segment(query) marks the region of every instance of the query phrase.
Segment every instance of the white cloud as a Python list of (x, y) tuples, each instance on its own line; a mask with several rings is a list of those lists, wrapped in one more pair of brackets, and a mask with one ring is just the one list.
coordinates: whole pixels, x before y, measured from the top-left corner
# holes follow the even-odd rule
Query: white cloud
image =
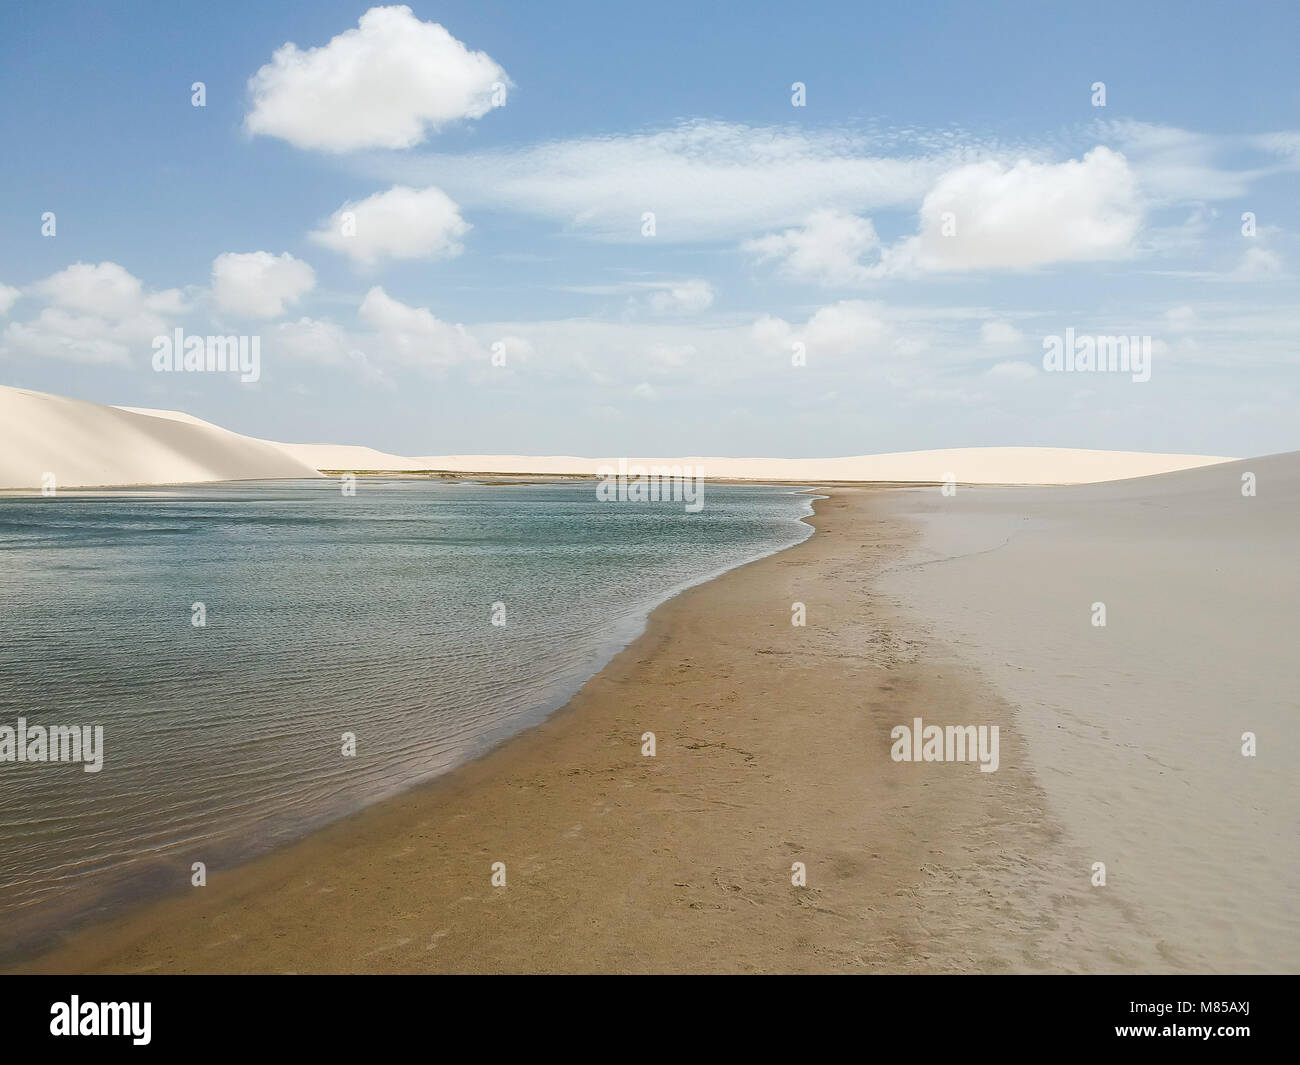
[(493, 107), (494, 84), (510, 84), (504, 70), (484, 52), (472, 52), (439, 24), (419, 21), (407, 6), (374, 7), (361, 16), (357, 27), (332, 38), (326, 46), (301, 50), (293, 43), (285, 43), (250, 80), (251, 108), (244, 121), (248, 132), (281, 138), (300, 148), (338, 153), (367, 148), (407, 148), (425, 141), (427, 133), (457, 120), (480, 117)]
[(995, 320), (982, 322), (980, 329), (980, 342), (984, 347), (996, 349), (1009, 349), (1019, 346), (1024, 343), (1024, 337), (1022, 332), (1007, 322)]
[(394, 388), (395, 384), (389, 372), (403, 368), (428, 369), (470, 364), (483, 365), (498, 350), (505, 356), (504, 370), (526, 365), (537, 351), (529, 338), (506, 331), (509, 327), (485, 327), (481, 339), (461, 325), (442, 322), (426, 308), (413, 307), (391, 297), (379, 285), (370, 289), (358, 309), (358, 328), (348, 329), (332, 321), (305, 317), (275, 324), (264, 337), (264, 350), (319, 365), (352, 368), (374, 383)]
[(678, 371), (689, 365), (699, 354), (699, 350), (694, 343), (680, 343), (651, 343), (646, 349), (646, 356), (651, 368), (657, 372), (670, 373)]
[(347, 332), (335, 323), (303, 316), (295, 321), (284, 321), (274, 325), (267, 340), (268, 348), (273, 342), (276, 349), (294, 358), (329, 365), (341, 365), (352, 361), (358, 356), (365, 357), (354, 346)]
[(809, 346), (809, 350), (837, 354), (864, 350), (876, 346), (883, 338), (887, 329), (880, 305), (857, 301), (844, 301), (821, 308), (814, 313), (803, 330), (803, 335)]
[(4, 332), (0, 345), (4, 352), (90, 364), (131, 365), (133, 353), (148, 354), (152, 338), (169, 330), (168, 320), (186, 308), (179, 290), (147, 291), (142, 282), (117, 263), (105, 262), (97, 264), (76, 263), (32, 286), (32, 293), (47, 303), (35, 320), (9, 323)]
[(796, 342), (804, 344), (809, 360), (818, 355), (838, 356), (852, 353), (863, 354), (878, 348), (885, 339), (889, 328), (884, 318), (883, 309), (879, 304), (849, 300), (820, 308), (799, 329), (782, 319), (771, 316), (761, 317), (752, 328), (752, 336), (764, 348), (774, 351), (790, 352)]
[(1039, 368), (1033, 364), (1021, 361), (1002, 361), (992, 366), (987, 372), (987, 376), (1012, 381), (1027, 380), (1038, 376)]
[(507, 366), (511, 366), (517, 363), (526, 362), (533, 358), (536, 353), (534, 345), (527, 338), (511, 335), (506, 335), (493, 342), (492, 347), (499, 342), (503, 347), (503, 352)]
[[(955, 412), (969, 405), (982, 387), (990, 396), (1041, 373), (1040, 329), (1017, 328), (1021, 347), (1002, 349), (1014, 336), (1005, 320), (989, 320), (987, 307), (903, 306), (850, 299), (811, 310), (805, 315), (781, 317), (714, 316), (703, 322), (678, 319), (573, 319), (479, 323), (466, 327), (485, 347), (507, 334), (526, 338), (547, 357), (527, 368), (529, 385), (554, 389), (596, 387), (631, 393), (638, 383), (649, 383), (659, 394), (724, 396), (731, 402), (739, 388), (766, 388), (772, 404), (785, 404), (800, 391), (802, 378), (790, 366), (795, 341), (805, 345), (808, 374), (828, 373), (842, 397), (887, 394), (897, 400), (952, 403)], [(1233, 298), (1215, 306), (1199, 305), (1196, 333), (1203, 343), (1194, 360), (1203, 366), (1284, 365), (1291, 356), (1291, 339), (1300, 327), (1295, 307), (1280, 302), (1268, 315)], [(1089, 320), (1089, 333), (1175, 336), (1163, 305), (1145, 315)], [(1040, 327), (1049, 332), (1060, 330), (1059, 312), (1051, 312)], [(1194, 354), (1180, 351), (1179, 360), (1190, 363)], [(1015, 320), (1033, 313), (1017, 310)]]
[(830, 286), (854, 286), (872, 279), (873, 271), (863, 260), (864, 256), (879, 249), (880, 242), (871, 220), (833, 209), (814, 211), (802, 226), (746, 242), (741, 249), (760, 262), (777, 261), (780, 275), (795, 280), (807, 280)]
[(490, 353), (460, 324), (452, 325), (438, 319), (426, 308), (411, 307), (391, 297), (378, 285), (369, 290), (359, 309), (359, 316), (376, 330), (378, 342), (385, 356), (395, 362), (412, 366), (447, 366), (477, 359), (486, 359)]
[[(897, 139), (831, 130), (811, 131), (786, 127), (757, 127), (701, 120), (658, 131), (558, 141), (509, 150), (452, 155), (435, 153), (361, 160), (365, 172), (409, 184), (436, 182), (464, 206), (512, 210), (549, 219), (594, 239), (633, 242), (683, 243), (746, 238), (773, 228), (799, 225), (819, 208), (858, 213), (875, 209), (914, 205), (941, 174), (965, 162), (991, 156), (977, 144), (954, 149), (952, 138), (915, 135), (908, 140), (909, 156), (891, 157), (883, 151), (897, 149)], [(656, 236), (642, 237), (642, 213), (649, 211), (656, 215)]]
[(0, 316), (6, 315), (21, 294), (19, 289), (0, 283)]
[(462, 219), (456, 204), (436, 186), (423, 189), (396, 186), (360, 201), (349, 201), (336, 211), (320, 230), (310, 234), (312, 240), (331, 249), (348, 255), (359, 263), (373, 265), (383, 258), (402, 259), (451, 258), (463, 252), (462, 239), (472, 227)]
[[(791, 126), (750, 126), (696, 119), (665, 130), (564, 140), (490, 152), (370, 157), (356, 161), (366, 174), (404, 183), (436, 183), (467, 208), (509, 209), (548, 219), (595, 240), (641, 242), (641, 212), (654, 211), (659, 243), (702, 242), (739, 239), (804, 224), (815, 210), (857, 215), (918, 205), (944, 174), (991, 160), (1010, 182), (1021, 177), (1066, 178), (1070, 172), (1038, 174), (1036, 168), (1083, 168), (1085, 177), (1102, 178), (1097, 151), (1125, 158), (1132, 185), (1148, 207), (1205, 203), (1241, 197), (1263, 178), (1300, 169), (1300, 134), (1284, 131), (1252, 137), (1227, 137), (1128, 122), (1099, 122), (1088, 127), (1086, 143), (1072, 132), (1012, 147), (948, 130), (809, 130)], [(1250, 170), (1230, 166), (1245, 153), (1266, 153), (1266, 163)], [(1080, 155), (1092, 147), (1081, 163), (1052, 163), (1064, 152)], [(1132, 215), (1131, 205), (1118, 204), (1122, 215)]]
[[(1258, 135), (1228, 135), (1208, 134), (1129, 120), (1100, 123), (1095, 128), (1102, 139), (1117, 146), (1131, 162), (1145, 196), (1156, 205), (1237, 199), (1249, 194), (1256, 182), (1273, 175), (1293, 173), (1300, 169), (1299, 134), (1290, 130)], [(1263, 165), (1245, 168), (1225, 166), (1222, 159), (1258, 158), (1263, 153)]]
[(287, 253), (276, 256), (263, 250), (249, 253), (225, 253), (217, 257), (212, 264), (211, 285), (213, 299), (220, 310), (239, 315), (262, 318), (276, 317), (284, 313), (287, 305), (293, 304), (316, 286), (315, 273), (309, 265)]
[(920, 206), (920, 233), (885, 251), (882, 264), (885, 273), (1029, 268), (1054, 263), (1122, 258), (1131, 255), (1143, 214), (1136, 180), (1124, 156), (1099, 145), (1081, 159), (1057, 164), (1023, 160), (1008, 168), (992, 160), (963, 166), (942, 176)]
[(1135, 178), (1122, 155), (1099, 146), (1079, 160), (1045, 164), (1023, 159), (1009, 167), (992, 159), (961, 166), (940, 175), (921, 203), (919, 234), (882, 248), (871, 220), (831, 208), (813, 212), (801, 226), (743, 243), (742, 250), (762, 261), (777, 261), (781, 276), (831, 286), (856, 286), (889, 276), (985, 269), (1023, 269), (1055, 263), (1119, 258), (1131, 255), (1142, 220), (1142, 208)]
[(1282, 273), (1284, 264), (1280, 255), (1269, 249), (1257, 246), (1246, 249), (1235, 271), (1236, 276), (1247, 279), (1268, 277)]
[(627, 294), (626, 309), (630, 317), (643, 312), (664, 315), (698, 314), (711, 308), (717, 296), (712, 284), (703, 279), (659, 281), (624, 281), (595, 284), (556, 286), (562, 291), (595, 296), (615, 296)]
[(651, 295), (649, 300), (650, 308), (655, 312), (661, 314), (690, 313), (699, 313), (711, 307), (715, 297), (713, 287), (706, 281), (697, 279), (674, 283), (669, 283)]
[[(121, 336), (121, 330), (110, 322), (92, 315), (77, 314), (57, 307), (46, 307), (35, 320), (23, 323), (13, 322), (6, 327), (3, 337), (3, 350), (38, 358), (49, 358), (91, 365), (131, 365), (131, 337)], [(135, 338), (143, 343), (147, 338), (139, 336)]]
[(119, 265), (112, 262), (92, 264), (78, 262), (34, 285), (35, 291), (48, 302), (70, 311), (114, 317), (121, 317), (142, 306), (144, 298), (143, 283)]
[[(982, 162), (995, 162), (1008, 181), (1037, 174), (1037, 168), (1083, 168), (1085, 176), (1102, 177), (1097, 151), (1127, 160), (1128, 178), (1147, 207), (1197, 204), (1242, 197), (1264, 178), (1300, 170), (1300, 134), (1288, 131), (1252, 136), (1220, 136), (1131, 122), (1101, 122), (1088, 125), (1086, 142), (1074, 131), (1012, 146), (951, 131), (806, 129), (790, 126), (758, 127), (698, 119), (664, 130), (555, 141), (506, 150), (453, 155), (426, 153), (361, 159), (357, 165), (387, 180), (420, 185), (435, 181), (464, 206), (514, 210), (551, 220), (597, 240), (641, 242), (641, 213), (652, 210), (656, 216), (656, 242), (667, 243), (743, 240), (779, 229), (803, 226), (812, 212), (826, 210), (855, 215), (917, 205), (942, 176)], [(1242, 156), (1265, 159), (1253, 169), (1230, 166)], [(1083, 162), (1053, 163), (1063, 153), (1083, 155)], [(1123, 216), (1136, 212), (1120, 203)], [(1049, 171), (1042, 178), (1067, 178)]]
[(287, 321), (276, 324), (264, 341), (267, 355), (284, 353), (291, 358), (329, 366), (347, 366), (357, 370), (371, 382), (392, 387), (392, 383), (380, 368), (372, 362), (347, 331), (334, 322), (303, 317), (295, 321)]

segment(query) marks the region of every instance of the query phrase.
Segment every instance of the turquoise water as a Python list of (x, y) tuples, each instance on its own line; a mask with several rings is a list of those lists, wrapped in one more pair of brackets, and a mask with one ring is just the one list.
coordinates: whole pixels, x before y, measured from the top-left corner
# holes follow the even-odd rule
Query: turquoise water
[[(700, 513), (686, 513), (681, 503), (599, 503), (592, 483), (529, 485), (450, 484), (425, 481), (364, 481), (346, 498), (335, 481), (299, 481), (121, 491), (50, 498), (0, 497), (0, 723), (103, 726), (104, 768), (87, 774), (80, 765), (0, 762), (0, 956), (46, 944), (50, 934), (142, 897), (186, 887), (192, 861), (205, 861), (210, 874), (460, 763), (555, 710), (639, 631), (652, 608), (685, 587), (806, 538), (810, 497), (780, 487), (708, 485)], [(345, 731), (356, 735), (355, 757), (341, 754)], [(193, 625), (195, 603), (205, 606), (206, 626)]]

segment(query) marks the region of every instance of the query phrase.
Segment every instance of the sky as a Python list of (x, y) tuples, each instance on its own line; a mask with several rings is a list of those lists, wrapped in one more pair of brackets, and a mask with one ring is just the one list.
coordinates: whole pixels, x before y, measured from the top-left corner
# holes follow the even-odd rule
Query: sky
[[(104, 403), (176, 409), (267, 440), (364, 444), (394, 453), (817, 457), (965, 446), (1059, 446), (1245, 456), (1300, 449), (1300, 240), (1300, 5), (1289, 3), (655, 3), (431, 3), (369, 8), (355, 2), (91, 4), (11, 0), (0, 15), (0, 383)], [(256, 337), (258, 373), (159, 370), (157, 352), (180, 329), (183, 337)], [(1084, 348), (1121, 353), (1096, 337), (1124, 337), (1136, 360), (1090, 370)], [(1068, 371), (1047, 356), (1067, 339), (1082, 360)]]

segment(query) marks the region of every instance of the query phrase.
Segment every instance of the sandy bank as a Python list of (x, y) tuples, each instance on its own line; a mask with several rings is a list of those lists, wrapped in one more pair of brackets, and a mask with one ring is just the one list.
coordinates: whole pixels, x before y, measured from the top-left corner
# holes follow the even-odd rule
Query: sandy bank
[[(878, 491), (838, 490), (817, 505), (816, 536), (683, 594), (655, 611), (645, 632), (552, 719), (439, 781), (364, 811), (266, 859), (239, 868), (210, 868), (209, 884), (78, 937), (31, 967), (43, 971), (985, 971), (1132, 970), (1161, 957), (1136, 912), (1088, 885), (1085, 861), (1048, 815), (1010, 708), (941, 645), (908, 629), (872, 589), (876, 573), (902, 556), (913, 536), (907, 521), (885, 517)], [(979, 722), (1001, 725), (1000, 769), (982, 774), (974, 764), (900, 764), (889, 759), (891, 728), (919, 716), (942, 723)], [(806, 605), (807, 626), (790, 625), (794, 602)], [(495, 862), (506, 864), (506, 887), (490, 883)], [(656, 734), (656, 757), (641, 755), (645, 732)], [(795, 862), (806, 865), (807, 887), (791, 884)]]

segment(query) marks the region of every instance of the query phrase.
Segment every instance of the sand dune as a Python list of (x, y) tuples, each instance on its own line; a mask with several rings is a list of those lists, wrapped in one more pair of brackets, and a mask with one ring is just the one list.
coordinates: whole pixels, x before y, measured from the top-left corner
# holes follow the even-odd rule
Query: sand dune
[(314, 468), (270, 445), (173, 412), (170, 417), (74, 400), (38, 392), (0, 386), (0, 489), (39, 489), (49, 473), (58, 489), (120, 485), (164, 484), (320, 476)]
[[(620, 459), (565, 456), (478, 455), (395, 456), (365, 446), (282, 443), (242, 436), (180, 411), (102, 406), (0, 385), (0, 488), (39, 488), (44, 472), (54, 472), (60, 486), (78, 487), (316, 476), (320, 470), (408, 472), (430, 470), (492, 474), (596, 475), (602, 467), (617, 467)], [(879, 482), (1041, 485), (1066, 485), (1134, 478), (1232, 461), (1214, 456), (1028, 447), (992, 447), (924, 451), (818, 459), (692, 457), (628, 459), (629, 464), (694, 467), (708, 478), (806, 483)]]
[[(1027, 447), (991, 447), (924, 451), (819, 459), (689, 457), (683, 458), (635, 458), (627, 461), (647, 466), (691, 465), (702, 469), (704, 476), (721, 479), (800, 482), (942, 482), (950, 479), (963, 484), (1076, 484), (1134, 478), (1232, 460), (1213, 456)], [(433, 470), (505, 474), (594, 475), (601, 466), (616, 466), (619, 460), (561, 456), (456, 455), (409, 457), (389, 455), (363, 446), (278, 443), (286, 452), (317, 469), (406, 471)]]
[[(948, 644), (1011, 702), (1051, 808), (1086, 850), (1075, 876), (1087, 884), (1092, 861), (1106, 863), (1107, 893), (1150, 920), (1165, 947), (1151, 963), (1203, 971), (1292, 971), (1300, 951), (1300, 922), (1293, 902), (1300, 888), (1300, 786), (1294, 768), (1300, 758), (1300, 708), (1293, 665), (1300, 578), (1293, 555), (1300, 525), (1300, 452), (1114, 484), (1059, 488), (969, 488), (947, 497), (934, 489), (908, 488), (888, 495), (891, 513), (923, 525), (920, 547), (883, 581), (883, 589), (931, 636)], [(1245, 732), (1258, 737), (1255, 757), (1242, 756)], [(1254, 475), (1254, 496), (1242, 492), (1246, 474)]]

